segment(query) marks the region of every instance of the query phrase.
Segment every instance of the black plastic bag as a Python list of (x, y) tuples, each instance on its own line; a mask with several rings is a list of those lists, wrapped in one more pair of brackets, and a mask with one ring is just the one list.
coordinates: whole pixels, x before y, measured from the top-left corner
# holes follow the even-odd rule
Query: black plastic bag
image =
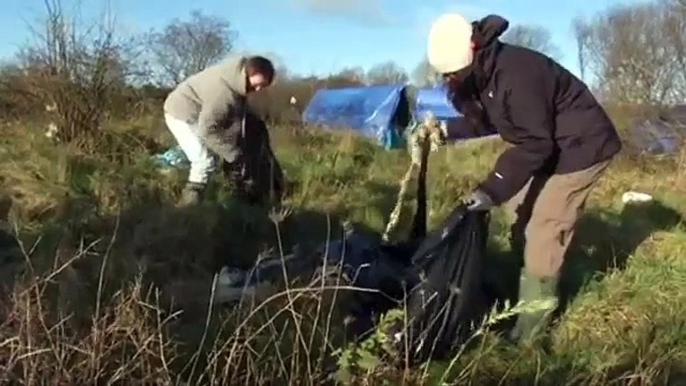
[(483, 280), (482, 267), (488, 234), (489, 212), (468, 212), (464, 204), (459, 204), (437, 228), (426, 234), (426, 191), (427, 151), (424, 151), (419, 175), (417, 193), (417, 205), (409, 240), (396, 243), (382, 243), (378, 234), (353, 230), (339, 240), (333, 240), (320, 250), (306, 256), (292, 256), (285, 259), (278, 256), (263, 261), (255, 270), (236, 281), (235, 286), (250, 286), (263, 281), (271, 281), (281, 276), (284, 269), (288, 272), (288, 277), (300, 276), (325, 262), (328, 267), (339, 266), (351, 286), (375, 291), (352, 291), (351, 296), (342, 306), (352, 322), (346, 326), (346, 334), (351, 340), (361, 341), (374, 329), (377, 317), (397, 307), (407, 306), (407, 324), (403, 321), (390, 332), (397, 340), (397, 349), (409, 348), (408, 356), (412, 362), (422, 362), (430, 358), (438, 359), (454, 352), (471, 335), (473, 325), (489, 310), (492, 298), (487, 292)]
[(419, 281), (410, 291), (406, 299), (407, 315), (407, 322), (397, 333), (402, 347), (409, 347), (409, 357), (414, 361), (424, 361), (430, 358), (438, 359), (449, 355), (465, 342), (486, 313), (490, 306), (483, 282), (482, 269), (488, 234), (489, 216), (487, 212), (469, 212), (464, 205), (459, 205), (443, 222), (440, 226), (429, 234), (418, 247), (411, 259)]
[[(407, 320), (390, 332), (397, 338), (398, 349), (408, 348), (411, 361), (424, 361), (430, 358), (438, 359), (450, 354), (459, 348), (469, 337), (488, 310), (495, 299), (484, 283), (482, 270), (486, 249), (490, 216), (489, 212), (469, 212), (465, 204), (460, 203), (437, 228), (426, 234), (427, 225), (426, 178), (428, 159), (428, 147), (423, 150), (417, 189), (417, 205), (409, 240), (405, 242), (380, 245), (373, 259), (367, 257), (366, 274), (356, 279), (354, 286), (377, 289), (379, 293), (359, 293), (350, 307), (356, 323), (350, 331), (358, 335), (358, 339), (365, 337), (373, 325), (372, 316), (406, 304)], [(388, 299), (397, 299), (398, 303), (392, 304)], [(360, 266), (361, 262), (352, 266)]]
[(225, 178), (233, 184), (236, 190), (236, 196), (243, 201), (252, 205), (278, 202), (286, 192), (286, 182), (282, 168), (271, 147), (269, 131), (266, 122), (253, 111), (248, 109), (245, 116), (245, 128), (243, 135), (239, 136), (237, 144), (241, 151), (241, 156), (237, 162), (233, 164), (223, 163), (223, 170)]

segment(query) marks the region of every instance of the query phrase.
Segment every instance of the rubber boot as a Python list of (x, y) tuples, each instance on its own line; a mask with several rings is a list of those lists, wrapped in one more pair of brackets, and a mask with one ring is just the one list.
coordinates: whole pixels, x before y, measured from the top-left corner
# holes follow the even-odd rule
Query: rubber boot
[(203, 202), (206, 185), (200, 183), (188, 182), (184, 188), (180, 199), (176, 206), (183, 207), (197, 205)]
[(547, 278), (543, 279), (534, 277), (528, 274), (523, 270), (520, 280), (519, 298), (520, 302), (524, 302), (523, 307), (524, 309), (519, 313), (516, 324), (510, 335), (511, 340), (518, 343), (530, 343), (538, 336), (548, 328), (552, 314), (558, 306), (557, 286), (558, 278)]

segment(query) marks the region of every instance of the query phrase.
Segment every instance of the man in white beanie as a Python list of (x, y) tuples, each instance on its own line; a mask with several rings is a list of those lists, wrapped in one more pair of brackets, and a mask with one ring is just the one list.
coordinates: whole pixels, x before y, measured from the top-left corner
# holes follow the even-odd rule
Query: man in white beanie
[(443, 78), (450, 91), (450, 98), (471, 124), (477, 135), (488, 133), (488, 129), (495, 128), (505, 141), (513, 145), (499, 157), (493, 169), (467, 200), (470, 210), (487, 210), (504, 203), (513, 217), (512, 248), (523, 257), (524, 267), (520, 280), (519, 298), (523, 301), (542, 301), (545, 310), (520, 313), (511, 337), (523, 341), (535, 337), (535, 333), (548, 326), (552, 312), (558, 307), (558, 285), (560, 268), (573, 235), (578, 217), (582, 211), (592, 188), (606, 169), (610, 161), (621, 149), (620, 139), (612, 122), (584, 83), (552, 59), (536, 51), (504, 43), (498, 39), (508, 28), (508, 21), (498, 15), (490, 15), (473, 23), (458, 14), (444, 14), (433, 23), (428, 38), (428, 62)]

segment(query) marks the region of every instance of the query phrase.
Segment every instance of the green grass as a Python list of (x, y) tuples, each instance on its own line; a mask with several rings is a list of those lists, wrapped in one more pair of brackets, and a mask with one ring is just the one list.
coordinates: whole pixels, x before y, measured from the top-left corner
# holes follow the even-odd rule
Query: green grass
[[(293, 211), (286, 219), (278, 219), (268, 210), (244, 206), (231, 198), (229, 187), (215, 175), (207, 204), (187, 211), (172, 207), (184, 179), (184, 172), (163, 173), (150, 162), (150, 154), (172, 143), (158, 116), (110, 124), (101, 152), (88, 155), (48, 141), (39, 123), (16, 122), (0, 125), (0, 176), (4, 193), (13, 203), (0, 238), (0, 279), (4, 285), (0, 305), (0, 381), (15, 383), (93, 384), (119, 381), (128, 384), (176, 384), (190, 377), (193, 384), (319, 384), (337, 361), (334, 351), (345, 344), (341, 333), (342, 317), (334, 304), (346, 301), (344, 291), (320, 291), (316, 286), (280, 293), (263, 302), (232, 309), (207, 306), (213, 272), (226, 263), (249, 268), (261, 251), (312, 247), (340, 235), (344, 221), (381, 232), (386, 224), (410, 158), (402, 151), (383, 151), (369, 141), (345, 133), (336, 135), (309, 130), (295, 136), (289, 128), (273, 128), (271, 140), (291, 186), (283, 206)], [(686, 384), (686, 227), (680, 219), (686, 215), (686, 154), (664, 159), (623, 156), (616, 160), (594, 192), (565, 266), (563, 284), (570, 304), (552, 334), (552, 351), (510, 346), (489, 330), (450, 363), (432, 363), (426, 368), (405, 369), (401, 361), (384, 354), (382, 336), (377, 336), (359, 350), (343, 350), (353, 384), (438, 384), (441, 379), (452, 384)], [(435, 226), (486, 173), (505, 145), (493, 140), (470, 145), (444, 147), (430, 156), (428, 184), (430, 227)], [(501, 208), (493, 216), (487, 265), (488, 279), (506, 292), (516, 283), (518, 262), (508, 254), (507, 227)], [(657, 198), (653, 204), (626, 207), (621, 201), (622, 192), (640, 190)], [(409, 227), (406, 214), (400, 234)]]

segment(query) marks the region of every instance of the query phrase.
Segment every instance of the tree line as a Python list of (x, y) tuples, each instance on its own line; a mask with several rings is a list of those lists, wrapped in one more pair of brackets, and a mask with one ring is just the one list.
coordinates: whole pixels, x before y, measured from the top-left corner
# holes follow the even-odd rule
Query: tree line
[[(31, 28), (33, 42), (23, 47), (0, 70), (0, 110), (5, 118), (19, 118), (44, 113), (51, 113), (61, 139), (71, 141), (96, 141), (99, 129), (106, 119), (155, 112), (170, 89), (188, 76), (220, 60), (234, 50), (239, 33), (228, 19), (194, 10), (185, 19), (174, 19), (162, 28), (131, 36), (120, 34), (112, 14), (90, 24), (75, 17), (77, 10), (68, 11), (61, 0), (44, 0), (44, 17)], [(627, 105), (661, 105), (684, 102), (686, 94), (686, 5), (683, 0), (656, 0), (652, 2), (616, 6), (586, 18), (576, 18), (570, 28), (577, 41), (578, 64), (583, 77), (604, 102)], [(409, 82), (419, 87), (437, 84), (440, 79), (423, 60), (408, 74), (401, 66), (390, 60), (367, 69), (352, 66), (326, 76), (306, 76), (290, 73), (287, 65), (274, 58), (279, 71), (277, 84), (250, 101), (261, 114), (273, 121), (297, 120), (301, 110), (318, 88)], [(503, 41), (533, 48), (559, 60), (561, 53), (545, 28), (533, 25), (513, 25), (503, 37)], [(290, 103), (294, 96), (298, 105)]]

